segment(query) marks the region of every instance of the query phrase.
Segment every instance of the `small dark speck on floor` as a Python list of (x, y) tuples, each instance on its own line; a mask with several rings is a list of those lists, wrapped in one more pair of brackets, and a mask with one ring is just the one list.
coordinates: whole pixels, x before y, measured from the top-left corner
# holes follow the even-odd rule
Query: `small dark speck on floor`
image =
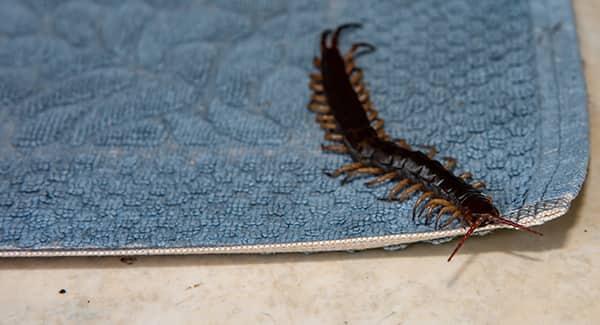
[(137, 260), (137, 258), (135, 257), (121, 257), (120, 260), (121, 262), (129, 265), (134, 264)]
[(61, 289), (57, 292), (60, 294), (66, 294), (67, 290), (66, 292), (66, 289)]
[(584, 232), (587, 232), (587, 229), (584, 229)]

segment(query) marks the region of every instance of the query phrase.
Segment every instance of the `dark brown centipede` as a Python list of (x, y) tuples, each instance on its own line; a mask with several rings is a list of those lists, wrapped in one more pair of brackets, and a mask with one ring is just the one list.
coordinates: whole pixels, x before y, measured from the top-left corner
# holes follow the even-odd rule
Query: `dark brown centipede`
[(310, 75), (310, 88), (314, 91), (308, 108), (317, 114), (316, 120), (325, 131), (324, 139), (334, 144), (322, 145), (324, 151), (350, 155), (354, 161), (338, 168), (328, 175), (335, 177), (345, 175), (344, 183), (358, 175), (377, 176), (365, 184), (370, 187), (390, 182), (396, 182), (388, 193), (386, 200), (395, 201), (404, 201), (421, 191), (412, 211), (413, 220), (425, 216), (425, 223), (430, 224), (434, 221), (436, 230), (446, 228), (456, 221), (462, 223), (468, 230), (449, 257), (449, 262), (476, 229), (491, 224), (504, 224), (522, 230), (541, 235), (541, 233), (502, 217), (489, 196), (485, 195), (481, 190), (484, 186), (483, 182), (470, 182), (472, 175), (467, 172), (457, 176), (452, 171), (456, 164), (456, 160), (448, 157), (444, 158), (445, 165), (434, 159), (437, 152), (433, 146), (425, 153), (414, 149), (403, 139), (392, 139), (383, 129), (384, 124), (370, 100), (369, 93), (362, 80), (363, 73), (355, 64), (355, 57), (359, 54), (375, 51), (375, 47), (367, 43), (355, 43), (345, 55), (341, 54), (338, 47), (339, 38), (342, 31), (349, 28), (360, 28), (361, 24), (352, 23), (339, 26), (333, 33), (330, 44), (327, 43), (332, 30), (325, 30), (321, 36), (321, 58), (315, 57), (314, 64), (319, 71)]

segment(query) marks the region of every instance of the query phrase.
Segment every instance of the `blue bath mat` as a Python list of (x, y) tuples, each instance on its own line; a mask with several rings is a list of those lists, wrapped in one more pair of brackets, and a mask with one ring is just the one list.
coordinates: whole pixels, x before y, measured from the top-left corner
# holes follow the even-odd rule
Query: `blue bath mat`
[(349, 160), (345, 157), (321, 153), (322, 132), (306, 108), (310, 94), (307, 86), (320, 32), (344, 22), (362, 22), (365, 28), (344, 34), (343, 47), (355, 41), (369, 41), (379, 50), (358, 60), (375, 104), (392, 136), (405, 138), (415, 144), (434, 144), (445, 155), (459, 158), (458, 172), (468, 170), (488, 184), (487, 190), (504, 214), (531, 226), (563, 215), (585, 178), (588, 154), (586, 98), (570, 1), (565, 0), (405, 1), (242, 1), (8, 1), (0, 0), (0, 256), (318, 251), (378, 247), (451, 237), (465, 232), (462, 228), (439, 231), (410, 219), (413, 200), (402, 204), (377, 200), (388, 188), (368, 189), (360, 181), (344, 186), (322, 174)]

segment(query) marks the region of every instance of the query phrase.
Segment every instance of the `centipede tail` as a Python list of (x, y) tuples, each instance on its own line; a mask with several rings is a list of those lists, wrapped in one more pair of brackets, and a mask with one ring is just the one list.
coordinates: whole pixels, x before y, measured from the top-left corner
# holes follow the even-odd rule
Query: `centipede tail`
[(471, 183), (472, 173), (465, 172), (457, 176), (452, 172), (458, 163), (453, 157), (443, 157), (444, 164), (435, 159), (438, 152), (434, 146), (416, 146), (426, 151), (415, 150), (403, 139), (393, 139), (385, 132), (384, 123), (372, 102), (367, 88), (363, 80), (364, 73), (356, 64), (356, 57), (376, 50), (375, 46), (364, 42), (353, 43), (347, 53), (342, 55), (338, 47), (340, 38), (344, 30), (363, 27), (358, 23), (350, 23), (339, 26), (334, 30), (322, 31), (320, 44), (321, 50), (320, 57), (314, 57), (313, 64), (318, 71), (310, 75), (309, 87), (313, 92), (308, 108), (317, 115), (315, 120), (325, 131), (324, 139), (330, 143), (321, 145), (323, 151), (339, 154), (350, 155), (353, 161), (342, 166), (327, 174), (331, 177), (344, 176), (342, 184), (352, 181), (356, 176), (365, 176), (375, 177), (364, 184), (369, 187), (393, 183), (384, 200), (389, 201), (405, 201), (421, 192), (412, 209), (412, 220), (423, 220), (427, 224), (435, 224), (435, 229), (443, 229), (458, 221), (468, 229), (448, 259), (449, 262), (476, 229), (491, 224), (502, 224), (535, 234), (541, 234), (524, 226), (502, 217), (490, 198), (481, 191), (486, 186), (481, 180)]

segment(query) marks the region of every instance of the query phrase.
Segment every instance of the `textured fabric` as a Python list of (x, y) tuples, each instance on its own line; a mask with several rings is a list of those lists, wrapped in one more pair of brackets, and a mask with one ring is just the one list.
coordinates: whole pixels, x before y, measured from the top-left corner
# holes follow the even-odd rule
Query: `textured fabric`
[(305, 242), (433, 231), (431, 226), (413, 222), (408, 215), (415, 199), (402, 204), (379, 201), (389, 187), (367, 189), (360, 180), (344, 186), (322, 174), (348, 161), (347, 157), (321, 153), (322, 133), (306, 108), (310, 94), (307, 86), (320, 32), (344, 22), (363, 21), (364, 29), (344, 34), (343, 48), (356, 41), (367, 41), (379, 47), (376, 52), (358, 59), (374, 102), (390, 134), (416, 144), (434, 144), (444, 155), (459, 159), (458, 172), (467, 170), (488, 183), (488, 190), (503, 213), (518, 217), (526, 210), (535, 214), (556, 208), (555, 202), (568, 202), (577, 194), (585, 176), (588, 155), (586, 99), (570, 3), (565, 0), (495, 0), (352, 1), (158, 1), (0, 1), (0, 250), (9, 251), (197, 247)]

